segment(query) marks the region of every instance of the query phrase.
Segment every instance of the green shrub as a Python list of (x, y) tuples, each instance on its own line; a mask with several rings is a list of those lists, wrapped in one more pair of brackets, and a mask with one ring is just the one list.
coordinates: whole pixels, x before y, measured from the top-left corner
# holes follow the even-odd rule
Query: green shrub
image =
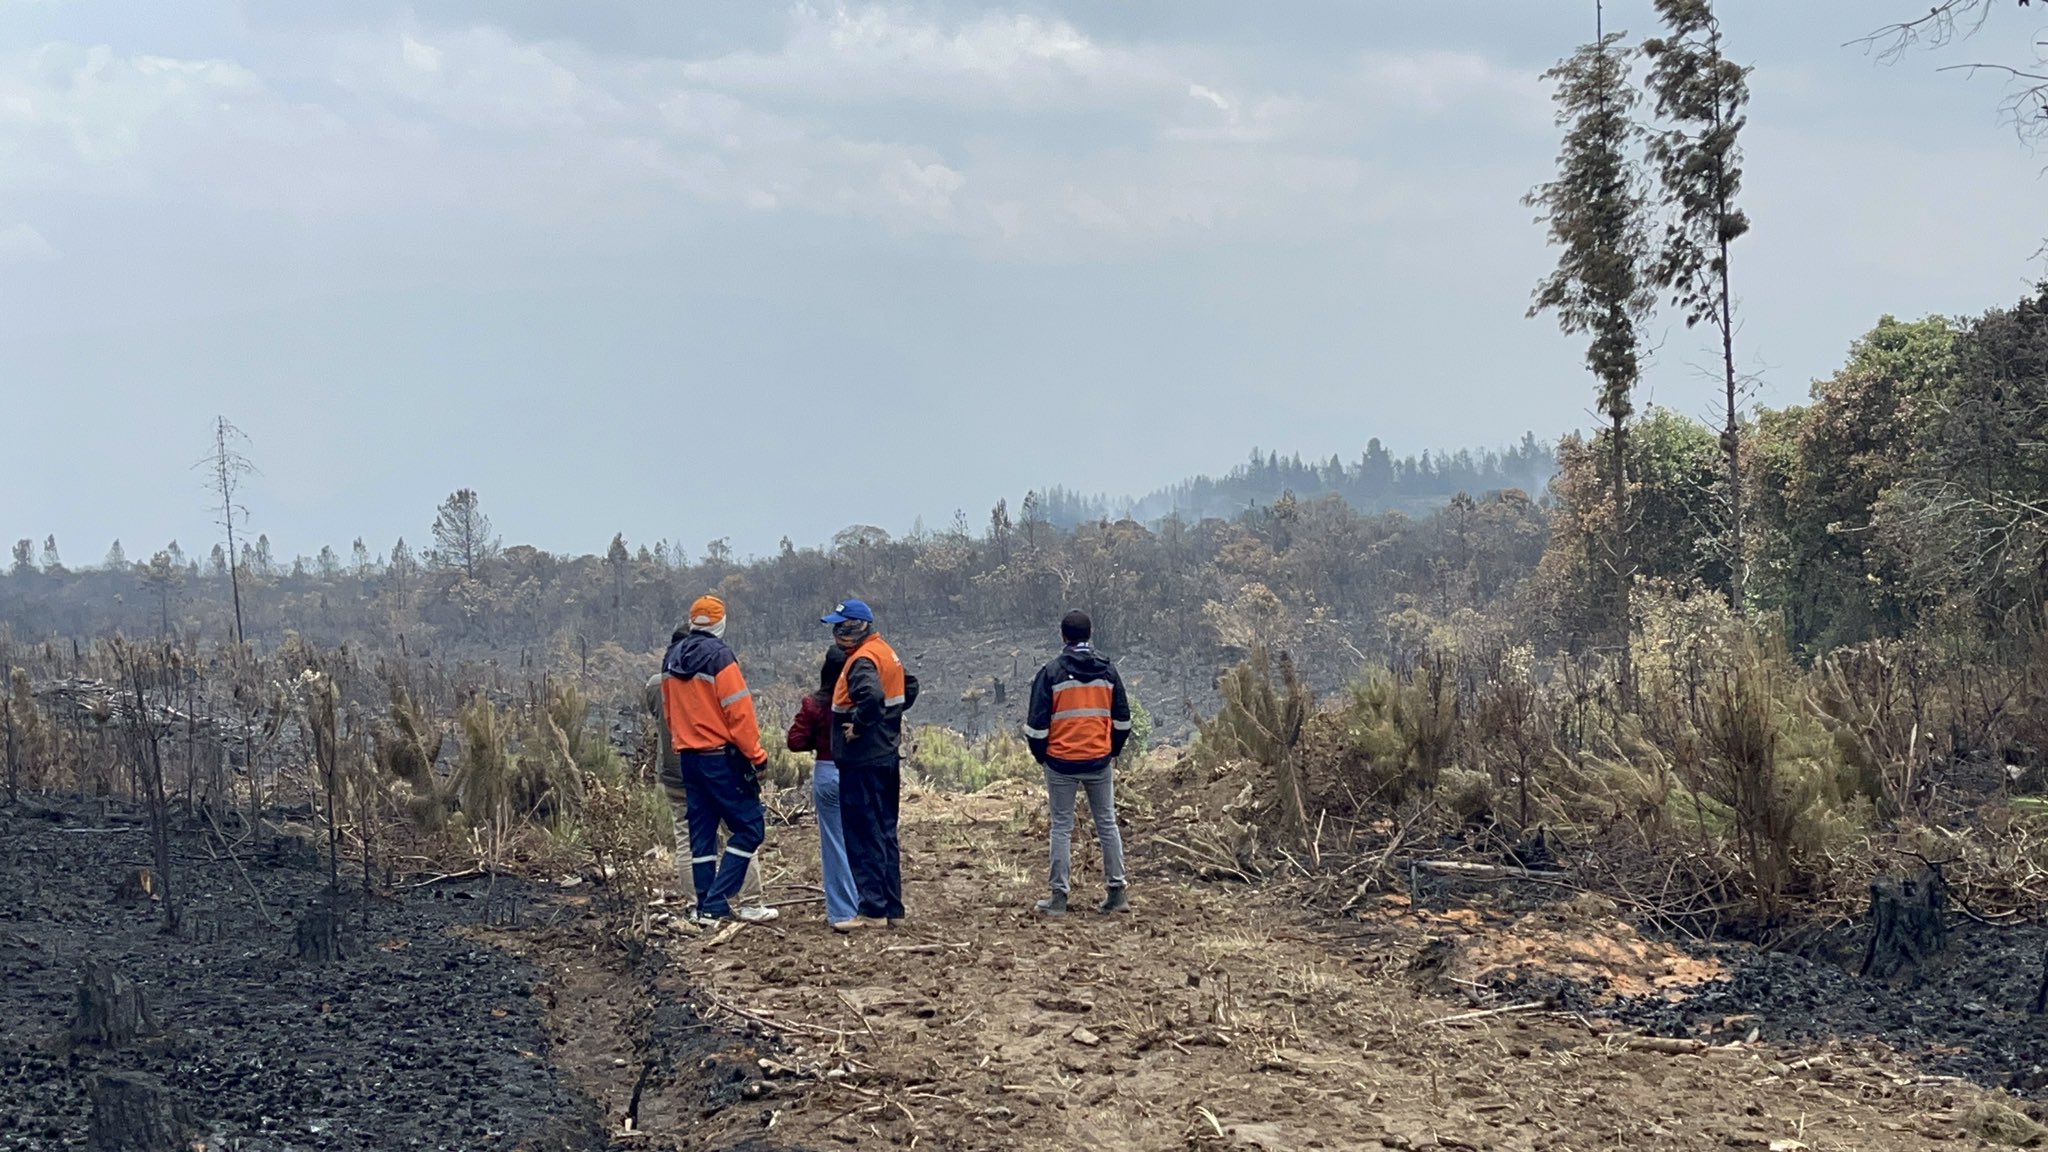
[(1154, 722), (1149, 712), (1135, 695), (1129, 695), (1129, 701), (1132, 717), (1132, 727), (1117, 765), (1120, 770), (1141, 765), (1149, 750), (1151, 738), (1155, 729)]
[[(1436, 656), (1421, 661), (1404, 675), (1374, 669), (1350, 687), (1340, 706), (1312, 718), (1303, 737), (1303, 763), (1319, 805), (1338, 814), (1354, 814), (1375, 803), (1394, 807), (1413, 797), (1432, 794), (1446, 769), (1452, 766), (1463, 740), (1454, 664), (1448, 656)], [(1483, 806), (1483, 791), (1469, 777), (1459, 780), (1460, 807)]]
[(1043, 775), (1023, 741), (1007, 732), (971, 739), (954, 730), (937, 726), (923, 726), (916, 730), (907, 763), (917, 778), (927, 786), (941, 791), (976, 792), (1002, 779), (1037, 780)]

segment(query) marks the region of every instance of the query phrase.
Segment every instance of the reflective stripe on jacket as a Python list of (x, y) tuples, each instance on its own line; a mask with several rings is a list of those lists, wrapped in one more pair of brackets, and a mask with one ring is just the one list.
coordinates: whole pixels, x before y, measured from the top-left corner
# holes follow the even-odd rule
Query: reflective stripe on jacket
[(768, 756), (761, 744), (754, 700), (735, 657), (725, 642), (707, 633), (693, 631), (671, 648), (664, 661), (663, 693), (666, 719), (673, 748), (679, 752), (712, 752), (728, 747), (737, 748), (752, 764), (763, 764)]
[(1034, 757), (1050, 769), (1069, 774), (1093, 772), (1108, 765), (1121, 752), (1131, 729), (1131, 715), (1126, 690), (1114, 665), (1084, 644), (1071, 646), (1042, 668), (1034, 680), (1024, 731)]

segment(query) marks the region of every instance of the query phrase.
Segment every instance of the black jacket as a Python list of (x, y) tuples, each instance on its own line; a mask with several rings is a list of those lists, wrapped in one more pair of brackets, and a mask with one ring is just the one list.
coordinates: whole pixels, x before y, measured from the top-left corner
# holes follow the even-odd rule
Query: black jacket
[[(899, 706), (885, 706), (885, 693), (879, 672), (871, 658), (853, 660), (846, 672), (846, 686), (853, 705), (851, 713), (833, 715), (832, 759), (841, 770), (893, 766), (899, 762), (904, 712), (914, 705), (918, 695), (918, 680), (906, 669), (904, 673), (904, 702)], [(853, 725), (855, 736), (849, 741), (845, 728), (848, 721)]]
[[(1092, 773), (1110, 765), (1121, 753), (1131, 732), (1131, 711), (1125, 687), (1113, 663), (1084, 645), (1068, 647), (1040, 670), (1033, 682), (1025, 727), (1028, 745), (1034, 758), (1048, 769), (1068, 775)], [(1064, 759), (1051, 755), (1055, 687), (1077, 681), (1085, 684), (1107, 682), (1110, 687), (1108, 754), (1080, 759)]]

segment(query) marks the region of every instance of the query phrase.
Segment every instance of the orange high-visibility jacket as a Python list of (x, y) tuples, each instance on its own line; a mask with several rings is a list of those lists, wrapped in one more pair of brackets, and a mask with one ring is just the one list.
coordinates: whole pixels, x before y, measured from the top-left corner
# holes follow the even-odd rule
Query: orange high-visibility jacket
[[(903, 713), (916, 701), (917, 681), (905, 669), (895, 651), (877, 634), (871, 634), (849, 657), (837, 683), (833, 698), (833, 758), (842, 770), (894, 763), (899, 754)], [(854, 729), (849, 740), (848, 725)]]
[(1041, 669), (1033, 683), (1024, 734), (1034, 756), (1049, 769), (1069, 774), (1085, 774), (1106, 767), (1120, 754), (1133, 726), (1127, 693), (1115, 666), (1084, 643), (1067, 647), (1060, 656)]
[(767, 754), (760, 741), (757, 716), (751, 693), (735, 657), (722, 640), (706, 632), (693, 631), (671, 648), (664, 662), (663, 697), (671, 742), (677, 753), (714, 752), (736, 747), (755, 766), (766, 762)]

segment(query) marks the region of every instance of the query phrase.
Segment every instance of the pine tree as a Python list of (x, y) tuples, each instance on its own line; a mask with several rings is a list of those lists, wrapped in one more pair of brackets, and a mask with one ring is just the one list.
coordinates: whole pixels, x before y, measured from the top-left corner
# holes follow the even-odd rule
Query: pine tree
[(615, 640), (621, 638), (623, 596), (631, 557), (622, 533), (616, 533), (607, 551), (606, 562), (611, 573), (612, 583), (611, 607), (612, 611), (612, 635)]
[(1658, 173), (1669, 215), (1654, 274), (1683, 312), (1688, 328), (1706, 321), (1720, 336), (1725, 403), (1722, 445), (1727, 467), (1730, 600), (1739, 612), (1744, 605), (1746, 576), (1738, 411), (1739, 384), (1735, 368), (1733, 310), (1729, 246), (1749, 230), (1749, 218), (1734, 204), (1741, 185), (1739, 134), (1746, 122), (1747, 69), (1728, 61), (1722, 52), (1720, 25), (1709, 0), (1655, 0), (1669, 36), (1644, 41), (1643, 52), (1652, 61), (1647, 78), (1657, 114), (1668, 126), (1650, 136), (1647, 152)]
[(1616, 47), (1621, 34), (1601, 35), (1544, 75), (1556, 83), (1557, 124), (1565, 130), (1556, 179), (1538, 187), (1526, 199), (1547, 226), (1550, 242), (1560, 250), (1556, 269), (1538, 285), (1529, 315), (1554, 311), (1563, 332), (1590, 336), (1585, 360), (1599, 383), (1598, 409), (1609, 421), (1612, 514), (1607, 561), (1612, 580), (1621, 685), (1625, 696), (1631, 691), (1629, 596), (1633, 576), (1627, 537), (1626, 439), (1633, 391), (1640, 377), (1641, 326), (1655, 305), (1644, 181), (1633, 147), (1638, 135), (1630, 116), (1640, 97), (1630, 82), (1628, 54)]
[(445, 568), (461, 570), (466, 579), (475, 580), (485, 564), (497, 554), (501, 542), (493, 535), (491, 520), (482, 512), (477, 492), (464, 488), (455, 492), (439, 506), (432, 529), (435, 545), (434, 558)]

